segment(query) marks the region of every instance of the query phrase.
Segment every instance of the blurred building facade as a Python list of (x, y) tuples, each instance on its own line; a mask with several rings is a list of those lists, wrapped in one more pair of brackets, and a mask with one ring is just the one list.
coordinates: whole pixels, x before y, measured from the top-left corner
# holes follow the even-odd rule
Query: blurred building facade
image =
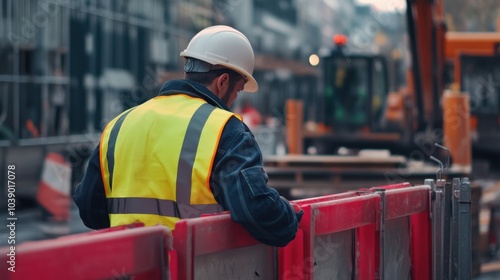
[(312, 98), (320, 92), (320, 70), (308, 65), (308, 57), (314, 53), (325, 55), (333, 48), (332, 35), (339, 33), (348, 34), (357, 21), (354, 0), (281, 0), (277, 1), (209, 0), (178, 1), (174, 0), (108, 0), (104, 1), (90, 0), (0, 0), (0, 57), (3, 66), (0, 70), (1, 103), (13, 108), (2, 114), (3, 139), (53, 136), (75, 134), (85, 131), (100, 131), (105, 123), (118, 113), (155, 95), (158, 88), (165, 80), (182, 77), (182, 62), (178, 55), (196, 32), (207, 26), (215, 24), (227, 24), (239, 29), (248, 36), (256, 51), (256, 66), (255, 75), (261, 86), (260, 94), (255, 98), (264, 115), (282, 114), (284, 100), (291, 97)]
[(254, 47), (256, 56), (255, 76), (260, 86), (259, 94), (245, 94), (266, 120), (270, 120), (275, 124), (285, 121), (284, 105), (288, 98), (297, 98), (305, 101), (305, 119), (314, 119), (320, 108), (314, 108), (322, 98), (320, 66), (310, 66), (308, 59), (311, 54), (325, 55), (333, 48), (332, 35), (339, 33), (349, 34), (355, 24), (359, 24), (354, 0), (279, 0), (275, 1), (253, 0), (127, 0), (0, 0), (0, 166), (19, 159), (29, 149), (29, 158), (20, 165), (19, 176), (27, 180), (19, 183), (27, 187), (18, 190), (18, 194), (35, 195), (44, 155), (50, 151), (63, 152), (73, 165), (74, 180), (78, 180), (84, 166), (84, 162), (99, 139), (100, 133), (108, 121), (124, 110), (141, 103), (158, 94), (158, 90), (166, 80), (182, 78), (183, 61), (178, 57), (194, 34), (208, 25), (223, 24), (233, 26), (246, 34)]

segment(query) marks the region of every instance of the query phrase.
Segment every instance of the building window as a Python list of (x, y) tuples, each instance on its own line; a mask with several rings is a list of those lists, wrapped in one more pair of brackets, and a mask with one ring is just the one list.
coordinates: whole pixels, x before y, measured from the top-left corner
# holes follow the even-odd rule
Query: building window
[(19, 64), (20, 62), (19, 69), (19, 74), (22, 75), (30, 75), (34, 74), (33, 71), (33, 64), (34, 54), (32, 49), (22, 49), (20, 50), (19, 51)]

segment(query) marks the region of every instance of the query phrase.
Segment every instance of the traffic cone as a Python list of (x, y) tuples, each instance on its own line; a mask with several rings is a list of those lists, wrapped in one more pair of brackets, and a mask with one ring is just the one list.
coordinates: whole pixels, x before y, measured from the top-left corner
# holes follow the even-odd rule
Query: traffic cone
[(65, 161), (62, 155), (57, 153), (48, 153), (45, 158), (39, 187), (37, 195), (38, 202), (42, 209), (42, 221), (48, 224), (41, 224), (41, 228), (44, 233), (58, 235), (69, 233), (69, 223), (71, 199), (70, 197), (71, 175), (71, 167), (69, 163)]

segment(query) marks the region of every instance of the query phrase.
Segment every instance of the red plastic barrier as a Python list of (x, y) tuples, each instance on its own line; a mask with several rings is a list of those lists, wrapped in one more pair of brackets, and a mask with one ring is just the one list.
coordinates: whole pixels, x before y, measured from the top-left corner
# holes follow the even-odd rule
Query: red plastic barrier
[[(353, 241), (362, 239), (363, 242), (353, 242), (345, 245), (345, 250), (354, 252), (353, 260), (346, 260), (352, 266), (351, 271), (345, 272), (351, 276), (355, 273), (356, 279), (375, 279), (375, 275), (378, 265), (376, 256), (377, 252), (376, 246), (379, 236), (377, 228), (380, 200), (378, 195), (370, 193), (345, 192), (344, 193), (309, 199), (294, 201), (304, 209), (304, 215), (300, 223), (300, 228), (303, 232), (304, 238), (304, 244), (303, 255), (299, 264), (291, 262), (281, 264), (279, 279), (314, 279), (316, 274), (322, 273), (322, 277), (328, 272), (320, 271), (321, 267), (318, 263), (322, 260), (326, 260), (330, 263), (334, 263), (341, 259), (345, 260), (346, 256), (335, 259), (335, 254), (343, 254), (335, 246), (335, 234), (340, 234), (347, 237), (351, 236), (351, 229), (355, 233)], [(293, 249), (287, 247), (296, 246), (293, 243), (280, 250), (280, 254), (285, 254)], [(341, 279), (346, 275), (336, 277), (330, 275), (331, 277)], [(343, 271), (348, 269), (342, 266)], [(341, 241), (337, 244), (345, 243)]]
[(295, 239), (290, 242), (287, 246), (278, 249), (278, 279), (297, 280), (302, 280), (304, 273), (304, 268), (303, 264), (304, 260), (304, 235), (303, 230), (299, 228), (296, 235)]
[[(15, 247), (15, 272), (7, 271), (6, 277), (2, 279), (94, 279), (117, 279), (121, 277), (130, 277), (134, 279), (168, 279), (169, 275), (168, 253), (171, 235), (169, 229), (163, 226), (109, 229), (88, 234), (79, 234), (50, 240), (27, 242)], [(8, 255), (10, 248), (3, 247), (1, 251), (0, 261), (4, 264), (10, 260)]]
[[(412, 279), (432, 279), (432, 246), (430, 208), (430, 186), (421, 186), (407, 187), (403, 185), (399, 187), (392, 185), (388, 185), (390, 186), (373, 188), (370, 190), (385, 189), (385, 221), (395, 220), (399, 218), (408, 217), (410, 222), (410, 247), (411, 269)], [(387, 246), (391, 246), (392, 240), (386, 240)], [(386, 229), (386, 234), (390, 234), (390, 230)], [(402, 230), (394, 229), (394, 233)]]
[[(304, 209), (304, 215), (300, 223), (296, 238), (288, 246), (278, 249), (259, 243), (240, 225), (233, 222), (227, 213), (177, 221), (172, 241), (170, 231), (164, 226), (148, 227), (137, 224), (59, 238), (54, 240), (25, 243), (16, 247), (15, 256), (16, 273), (1, 274), (0, 279), (104, 279), (126, 277), (137, 279), (165, 279), (169, 276), (175, 280), (208, 279), (317, 279), (405, 279), (411, 274), (412, 279), (432, 279), (432, 249), (430, 211), (430, 186), (410, 187), (408, 183), (375, 187), (364, 191), (354, 191), (294, 201)], [(7, 272), (9, 248), (2, 248), (0, 257), (2, 272)]]
[(371, 190), (376, 189), (382, 188), (386, 190), (396, 189), (403, 188), (411, 187), (411, 184), (408, 182), (404, 182), (402, 183), (398, 183), (386, 185), (380, 186), (376, 186), (371, 188)]
[(94, 230), (86, 232), (68, 235), (59, 237), (57, 240), (65, 239), (70, 238), (85, 238), (85, 236), (94, 235), (102, 235), (103, 233), (107, 233), (125, 230), (135, 228), (142, 227), (146, 226), (141, 222), (137, 222), (131, 224), (112, 227), (98, 230)]
[(174, 233), (174, 249), (177, 255), (177, 276), (179, 280), (206, 279), (274, 279), (277, 273), (275, 268), (276, 256), (274, 247), (264, 245), (255, 240), (241, 225), (233, 222), (228, 214), (223, 214), (177, 221)]
[(308, 198), (292, 201), (295, 203), (299, 205), (304, 206), (310, 204), (339, 199), (344, 198), (357, 196), (359, 192), (355, 191), (348, 191), (346, 192), (328, 195), (317, 197)]
[[(278, 255), (278, 259), (279, 279), (304, 279), (304, 235), (303, 230), (299, 228), (295, 239), (284, 248), (279, 248)], [(349, 197), (357, 196), (358, 192), (353, 191), (346, 192), (322, 196), (302, 199), (293, 201), (293, 203), (297, 204), (303, 207), (310, 204), (334, 200)]]

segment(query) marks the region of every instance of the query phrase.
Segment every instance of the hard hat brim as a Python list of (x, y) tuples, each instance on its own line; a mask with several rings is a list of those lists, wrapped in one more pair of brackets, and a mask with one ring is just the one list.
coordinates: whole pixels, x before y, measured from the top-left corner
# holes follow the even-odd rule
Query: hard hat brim
[(257, 82), (253, 76), (248, 74), (248, 75), (244, 76), (248, 79), (247, 83), (245, 83), (244, 88), (243, 90), (247, 92), (257, 92), (259, 88)]
[(228, 63), (221, 62), (214, 59), (208, 56), (204, 56), (186, 51), (180, 53), (180, 57), (186, 58), (190, 57), (204, 61), (209, 63), (213, 65), (219, 65), (225, 67), (234, 71), (238, 73), (244, 77), (247, 81), (244, 86), (244, 92), (257, 92), (259, 87), (257, 82), (253, 76), (245, 70)]

